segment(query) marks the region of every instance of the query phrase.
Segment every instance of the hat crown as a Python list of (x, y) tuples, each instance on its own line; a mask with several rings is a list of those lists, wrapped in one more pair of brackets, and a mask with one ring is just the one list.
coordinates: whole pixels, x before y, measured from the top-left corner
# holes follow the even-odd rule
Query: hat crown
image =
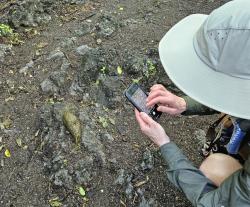
[(204, 23), (197, 32), (194, 38), (194, 45), (197, 55), (211, 68), (219, 72), (236, 77), (247, 79), (250, 79), (250, 0), (236, 0), (231, 2), (230, 2), (215, 10), (210, 14)]

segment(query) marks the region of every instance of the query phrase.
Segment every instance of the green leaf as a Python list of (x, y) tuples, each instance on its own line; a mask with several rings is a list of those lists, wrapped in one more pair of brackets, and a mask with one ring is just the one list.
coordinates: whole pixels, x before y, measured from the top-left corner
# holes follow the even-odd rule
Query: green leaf
[(55, 199), (50, 199), (49, 202), (50, 206), (53, 207), (58, 207), (62, 206), (62, 204), (59, 200), (58, 202), (58, 198), (53, 198)]
[(137, 79), (132, 79), (133, 83), (139, 83), (139, 81), (143, 78), (141, 77)]
[(9, 158), (11, 157), (11, 153), (9, 149), (6, 149), (5, 151), (5, 155), (8, 159)]
[(118, 65), (117, 70), (118, 75), (121, 75), (123, 72), (122, 68), (119, 66)]
[(104, 128), (108, 127), (108, 122), (106, 118), (104, 117), (99, 117), (99, 122), (102, 126)]
[(108, 73), (108, 67), (107, 69), (104, 65), (100, 70), (101, 73), (106, 74)]
[(83, 187), (80, 186), (79, 189), (79, 194), (83, 197), (85, 197), (86, 193)]

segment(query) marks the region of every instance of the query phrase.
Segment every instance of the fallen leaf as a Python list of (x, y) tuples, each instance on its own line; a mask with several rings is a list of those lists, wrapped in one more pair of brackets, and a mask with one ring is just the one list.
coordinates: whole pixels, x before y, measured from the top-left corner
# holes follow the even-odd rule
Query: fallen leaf
[(9, 118), (5, 119), (1, 124), (0, 122), (0, 128), (3, 129), (7, 129), (11, 128), (12, 124), (12, 120)]
[(62, 206), (62, 203), (57, 199), (59, 199), (57, 196), (56, 198), (50, 199), (49, 202), (50, 206), (53, 207), (58, 207)]
[(140, 148), (140, 145), (136, 144), (134, 144), (134, 147), (139, 148)]
[(84, 197), (83, 200), (87, 202), (88, 201), (90, 200), (86, 197)]
[(79, 188), (79, 192), (82, 197), (85, 197), (86, 193), (83, 187), (80, 186)]
[(66, 127), (74, 138), (75, 139), (75, 143), (78, 144), (79, 144), (81, 136), (81, 124), (78, 118), (72, 113), (68, 111), (65, 111), (63, 115), (63, 121)]
[(29, 147), (26, 145), (24, 145), (23, 148), (25, 150)]
[(17, 138), (16, 141), (17, 145), (20, 147), (22, 147), (22, 142), (21, 138)]
[(37, 137), (40, 131), (41, 130), (37, 130), (35, 134), (35, 137)]
[(5, 102), (14, 101), (15, 99), (16, 98), (12, 96), (7, 98), (6, 97)]
[(133, 186), (137, 187), (141, 187), (140, 186), (145, 184), (149, 181), (149, 177), (147, 175), (146, 180), (138, 182)]
[(49, 45), (48, 44), (47, 42), (41, 42), (37, 44), (37, 48), (39, 48), (40, 49), (45, 47)]
[(110, 123), (113, 125), (115, 125), (115, 120), (111, 118), (109, 118)]
[(123, 71), (121, 67), (119, 65), (117, 68), (117, 72), (120, 76), (123, 72)]
[(9, 149), (6, 149), (5, 151), (5, 155), (7, 158), (11, 157), (11, 154)]
[(125, 203), (121, 200), (120, 199), (120, 204), (122, 204), (122, 206), (127, 207)]

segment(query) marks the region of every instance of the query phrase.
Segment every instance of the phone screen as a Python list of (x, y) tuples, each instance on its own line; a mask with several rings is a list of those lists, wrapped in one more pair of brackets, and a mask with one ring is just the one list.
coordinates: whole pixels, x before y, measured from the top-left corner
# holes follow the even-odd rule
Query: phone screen
[(132, 97), (131, 97), (137, 106), (139, 106), (142, 111), (148, 114), (149, 114), (152, 109), (153, 108), (150, 108), (146, 107), (146, 102), (147, 96), (140, 88), (136, 88), (138, 89), (133, 93)]

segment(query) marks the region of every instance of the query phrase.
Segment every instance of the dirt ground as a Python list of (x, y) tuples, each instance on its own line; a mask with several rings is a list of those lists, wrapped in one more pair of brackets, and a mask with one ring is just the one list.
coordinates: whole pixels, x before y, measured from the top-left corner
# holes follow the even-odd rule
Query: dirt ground
[[(23, 43), (12, 47), (10, 52), (5, 56), (0, 66), (0, 126), (0, 207), (6, 207), (89, 206), (93, 207), (134, 206), (182, 207), (191, 206), (190, 201), (167, 180), (165, 173), (165, 165), (156, 147), (142, 135), (136, 123), (131, 105), (125, 100), (123, 92), (133, 79), (140, 79), (139, 83), (146, 89), (155, 83), (162, 83), (175, 92), (179, 93), (165, 74), (159, 60), (157, 49), (160, 39), (173, 25), (187, 15), (194, 13), (203, 13), (207, 14), (224, 3), (226, 1), (202, 0), (94, 0), (90, 1), (77, 1), (73, 4), (54, 1), (43, 5), (50, 7), (47, 12), (51, 18), (48, 22), (32, 26), (12, 22), (15, 32), (19, 33)], [(164, 114), (160, 120), (171, 139), (177, 143), (197, 167), (202, 160), (198, 150), (207, 124), (213, 120), (214, 116), (200, 117), (171, 117)], [(81, 134), (73, 136), (74, 133), (65, 119), (65, 111), (69, 112), (80, 124)], [(1, 19), (5, 19), (8, 12), (22, 1), (1, 1), (0, 5)], [(93, 55), (88, 48), (97, 48)], [(144, 72), (140, 66), (145, 66)], [(118, 67), (123, 70), (118, 72)]]

